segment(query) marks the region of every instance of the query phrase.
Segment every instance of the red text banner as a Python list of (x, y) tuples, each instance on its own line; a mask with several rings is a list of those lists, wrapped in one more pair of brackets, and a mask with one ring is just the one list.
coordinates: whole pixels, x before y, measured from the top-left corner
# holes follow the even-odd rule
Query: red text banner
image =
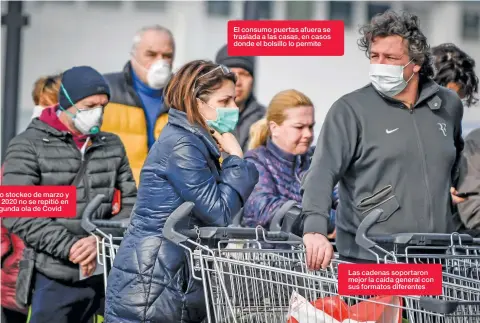
[(232, 20), (228, 22), (228, 52), (229, 56), (344, 56), (344, 22), (340, 20), (329, 20), (323, 21), (309, 20), (305, 21), (293, 20)]
[(9, 217), (56, 218), (67, 218), (76, 216), (76, 186), (0, 186), (0, 217)]
[(435, 296), (442, 295), (442, 264), (339, 264), (338, 271), (338, 290), (340, 295), (392, 295), (405, 296), (409, 295), (414, 296)]

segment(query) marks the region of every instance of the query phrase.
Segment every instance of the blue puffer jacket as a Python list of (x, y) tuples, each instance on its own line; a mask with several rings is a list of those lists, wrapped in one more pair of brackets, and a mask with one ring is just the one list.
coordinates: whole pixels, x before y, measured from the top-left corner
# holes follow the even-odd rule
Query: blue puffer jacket
[(130, 224), (118, 251), (107, 283), (105, 323), (185, 323), (202, 322), (206, 313), (203, 293), (202, 282), (192, 279), (185, 249), (174, 244), (164, 238), (162, 232), (166, 219), (175, 209), (185, 201), (191, 201), (196, 204), (189, 222), (190, 228), (195, 224), (206, 226), (226, 226), (230, 224), (232, 216), (238, 212), (251, 193), (258, 180), (258, 172), (254, 164), (235, 156), (228, 156), (220, 166), (219, 161), (220, 153), (214, 140), (206, 130), (199, 126), (193, 126), (189, 124), (185, 113), (170, 108), (168, 124), (163, 130), (159, 139), (152, 147), (141, 172), (136, 205), (133, 210)]

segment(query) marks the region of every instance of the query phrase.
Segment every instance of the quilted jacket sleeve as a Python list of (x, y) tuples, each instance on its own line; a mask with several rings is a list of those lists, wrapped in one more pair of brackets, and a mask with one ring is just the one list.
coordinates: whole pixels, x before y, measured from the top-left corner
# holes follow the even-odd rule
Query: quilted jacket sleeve
[(115, 216), (115, 220), (126, 218), (129, 218), (136, 200), (137, 193), (137, 189), (136, 185), (130, 165), (123, 145), (118, 138), (119, 145), (122, 145), (123, 155), (122, 160), (120, 166), (118, 170), (116, 181), (116, 187), (121, 193), (121, 210), (119, 214)]
[(247, 155), (245, 159), (253, 163), (256, 167), (260, 175), (259, 180), (248, 200), (244, 208), (244, 220), (246, 226), (253, 227), (260, 225), (265, 227), (269, 224), (276, 211), (284, 204), (288, 201), (288, 199), (280, 195), (276, 187), (274, 180), (270, 171), (266, 168), (262, 159), (258, 158), (258, 155), (250, 151)]
[[(3, 225), (11, 232), (16, 234), (28, 245), (32, 247), (37, 251), (46, 253), (55, 257), (68, 260), (69, 253), (71, 246), (79, 239), (63, 226), (48, 218), (6, 218), (2, 220)], [(34, 147), (29, 140), (19, 137), (15, 137), (11, 142), (7, 150), (4, 166), (2, 185), (38, 185), (40, 178)]]
[(187, 201), (195, 202), (194, 212), (205, 225), (226, 226), (230, 224), (233, 217), (240, 209), (249, 196), (258, 180), (258, 172), (254, 165), (236, 156), (229, 156), (223, 161), (221, 175), (218, 182), (212, 173), (205, 156), (194, 144), (181, 140), (176, 144), (168, 161), (167, 174), (169, 180), (182, 198)]

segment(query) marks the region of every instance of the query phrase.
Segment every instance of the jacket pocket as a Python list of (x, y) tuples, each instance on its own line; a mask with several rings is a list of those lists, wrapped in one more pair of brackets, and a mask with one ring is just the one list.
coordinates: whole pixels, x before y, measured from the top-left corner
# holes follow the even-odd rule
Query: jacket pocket
[(363, 199), (358, 203), (357, 207), (361, 209), (362, 216), (366, 216), (372, 211), (377, 208), (382, 210), (383, 212), (381, 216), (377, 222), (382, 222), (386, 221), (390, 218), (392, 214), (396, 212), (400, 207), (396, 196), (391, 194), (393, 190), (391, 185), (388, 185), (372, 195), (367, 197)]
[(359, 202), (357, 206), (360, 208), (363, 208), (368, 207), (372, 205), (375, 205), (383, 201), (392, 191), (393, 190), (391, 185), (389, 185), (369, 196), (364, 198)]
[(31, 299), (33, 288), (33, 278), (35, 270), (35, 253), (33, 249), (27, 248), (24, 251), (24, 255), (23, 259), (19, 263), (19, 271), (17, 280), (16, 285), (16, 301), (19, 306), (23, 308), (28, 308), (31, 303)]

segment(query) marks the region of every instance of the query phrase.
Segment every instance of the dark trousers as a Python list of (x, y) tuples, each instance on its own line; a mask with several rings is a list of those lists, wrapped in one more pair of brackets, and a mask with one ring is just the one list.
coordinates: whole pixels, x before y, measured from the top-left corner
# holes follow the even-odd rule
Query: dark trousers
[(3, 323), (24, 323), (27, 321), (27, 317), (25, 314), (2, 307), (1, 310), (1, 318), (0, 322)]
[(37, 272), (35, 276), (34, 292), (32, 297), (31, 316), (29, 323), (85, 323), (89, 322), (94, 314), (100, 307), (101, 298), (103, 297), (103, 283), (101, 275), (70, 285), (66, 285), (51, 279)]

